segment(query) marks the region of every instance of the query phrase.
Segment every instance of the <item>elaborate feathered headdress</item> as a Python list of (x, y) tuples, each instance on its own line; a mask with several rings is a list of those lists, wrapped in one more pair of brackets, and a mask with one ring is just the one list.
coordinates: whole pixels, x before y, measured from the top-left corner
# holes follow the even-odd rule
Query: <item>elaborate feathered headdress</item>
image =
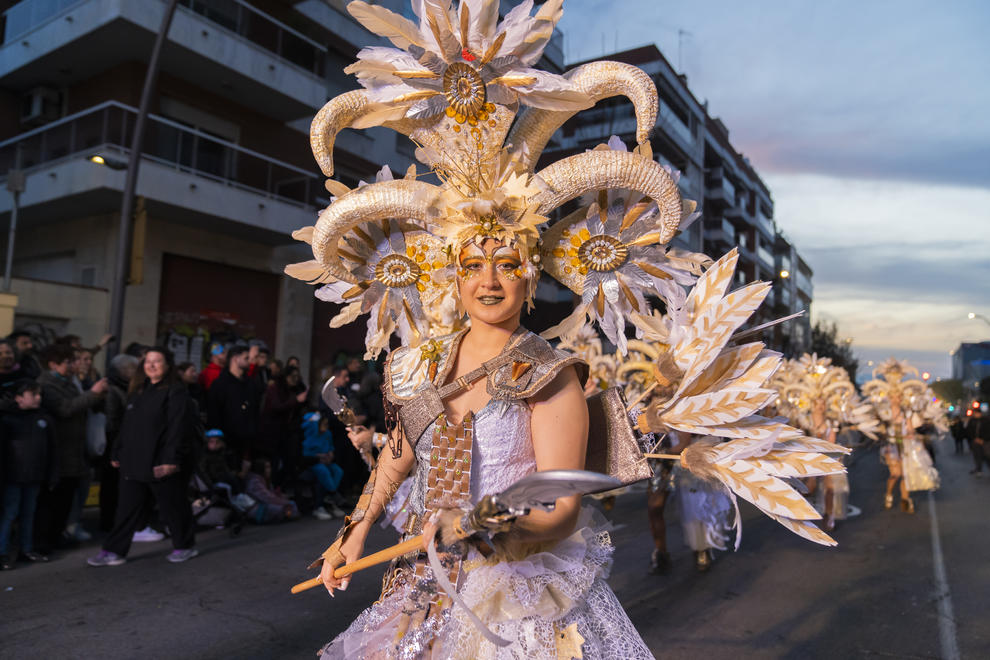
[[(314, 260), (288, 267), (287, 274), (315, 283), (329, 284), (326, 296), (349, 305), (336, 323), (353, 321), (360, 313), (376, 311), (369, 323), (368, 352), (377, 355), (395, 329), (404, 343), (416, 345), (430, 325), (421, 299), (456, 300), (456, 290), (446, 270), (465, 244), (493, 237), (517, 248), (525, 263), (522, 274), (530, 278), (530, 303), (541, 268), (586, 299), (564, 330), (577, 328), (587, 315), (600, 322), (609, 339), (624, 348), (622, 314), (647, 311), (643, 295), (674, 297), (700, 273), (701, 257), (665, 249), (683, 221), (693, 216), (694, 203), (682, 203), (675, 174), (654, 161), (646, 139), (655, 122), (658, 105), (656, 88), (649, 76), (635, 66), (614, 62), (592, 62), (560, 75), (534, 69), (562, 13), (562, 0), (547, 0), (534, 16), (532, 0), (524, 0), (499, 20), (498, 0), (462, 0), (456, 8), (450, 0), (412, 0), (418, 23), (384, 8), (356, 0), (347, 9), (367, 29), (390, 40), (395, 48), (365, 48), (346, 71), (355, 75), (364, 89), (339, 95), (324, 106), (311, 123), (311, 148), (322, 171), (332, 177), (334, 136), (345, 128), (387, 127), (406, 135), (417, 145), (416, 157), (439, 178), (439, 186), (419, 179), (414, 170), (401, 180), (383, 179), (352, 190), (328, 178), (327, 189), (335, 196), (313, 227), (296, 232), (295, 237), (312, 245)], [(535, 166), (552, 133), (577, 112), (614, 95), (628, 97), (635, 107), (638, 148), (629, 152), (621, 143), (564, 158), (538, 171)], [(564, 203), (588, 193), (587, 208), (550, 228), (540, 237), (549, 215)]]
[(874, 437), (878, 424), (870, 404), (860, 399), (846, 369), (832, 364), (831, 358), (820, 358), (815, 354), (805, 354), (796, 360), (786, 360), (771, 380), (771, 385), (781, 393), (777, 401), (779, 412), (789, 418), (793, 424), (812, 434), (816, 432), (812, 412), (816, 404), (822, 406), (825, 419), (834, 424), (844, 424), (857, 429), (870, 437)]
[(873, 372), (873, 379), (865, 383), (862, 388), (864, 395), (868, 396), (875, 408), (878, 417), (886, 422), (892, 421), (891, 398), (897, 398), (904, 412), (917, 414), (914, 426), (919, 426), (925, 422), (931, 423), (938, 429), (944, 431), (948, 429), (948, 421), (943, 407), (938, 398), (925, 382), (919, 378), (918, 370), (907, 362), (891, 357), (876, 367)]

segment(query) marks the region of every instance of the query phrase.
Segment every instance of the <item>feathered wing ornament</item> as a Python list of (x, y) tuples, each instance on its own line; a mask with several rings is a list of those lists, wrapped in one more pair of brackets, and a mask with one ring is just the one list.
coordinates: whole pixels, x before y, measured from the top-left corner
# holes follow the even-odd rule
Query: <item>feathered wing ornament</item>
[[(319, 262), (306, 262), (286, 267), (287, 274), (324, 285), (315, 293), (318, 298), (345, 306), (330, 322), (330, 326), (336, 328), (354, 321), (363, 314), (369, 315), (366, 339), (366, 358), (373, 359), (388, 346), (391, 335), (396, 332), (404, 345), (416, 345), (429, 336), (438, 305), (436, 301), (450, 296), (453, 281), (442, 241), (411, 219), (395, 220), (384, 219), (355, 227), (340, 239), (339, 253), (348, 266), (349, 281), (338, 279), (324, 270)], [(293, 237), (308, 243), (313, 241), (314, 229), (310, 227), (294, 232)], [(378, 173), (376, 184), (394, 180), (387, 166)], [(344, 187), (335, 187), (330, 191), (343, 197), (353, 192)], [(367, 185), (362, 182), (357, 190)]]
[(832, 364), (830, 358), (820, 358), (815, 354), (805, 354), (798, 359), (785, 361), (771, 380), (771, 387), (780, 393), (777, 403), (779, 412), (789, 418), (792, 424), (811, 434), (816, 433), (812, 410), (818, 405), (826, 421), (835, 426), (842, 425), (853, 428), (874, 439), (879, 423), (872, 413), (872, 407), (860, 398), (845, 369)]
[[(598, 324), (608, 339), (625, 355), (628, 349), (625, 333), (626, 319), (635, 313), (646, 314), (650, 309), (646, 296), (658, 297), (671, 307), (682, 307), (685, 298), (684, 287), (692, 285), (710, 260), (705, 255), (667, 249), (658, 224), (659, 210), (656, 203), (633, 191), (603, 189), (585, 200), (587, 205), (555, 224), (544, 233), (541, 260), (546, 271), (582, 297), (581, 303), (568, 318), (543, 333), (544, 338), (566, 337), (585, 324), (586, 318)], [(697, 217), (694, 203), (689, 201), (679, 222), (683, 230)], [(595, 149), (601, 151), (628, 152), (627, 146), (614, 136), (608, 143)], [(680, 174), (668, 170), (672, 181), (676, 183)], [(653, 155), (647, 150), (637, 148), (636, 153)]]
[[(768, 384), (782, 358), (758, 342), (728, 347), (729, 338), (753, 313), (769, 291), (769, 285), (757, 282), (728, 293), (738, 256), (735, 249), (714, 263), (699, 279), (680, 310), (673, 310), (668, 318), (641, 315), (633, 318), (647, 339), (658, 339), (667, 347), (650, 365), (655, 385), (637, 424), (642, 432), (660, 434), (673, 430), (710, 437), (707, 441), (690, 445), (681, 455), (681, 464), (699, 476), (723, 484), (734, 497), (742, 496), (793, 532), (824, 545), (835, 545), (833, 540), (808, 521), (821, 518), (784, 478), (827, 475), (845, 471), (841, 463), (824, 454), (849, 452), (843, 447), (804, 436), (802, 432), (775, 419), (768, 419), (756, 414), (778, 395)], [(715, 438), (730, 438), (722, 443)]]
[(905, 412), (913, 412), (913, 406), (924, 399), (928, 385), (918, 378), (918, 370), (907, 362), (891, 357), (876, 367), (873, 372), (873, 378), (862, 385), (862, 391), (874, 408), (876, 417), (889, 426), (892, 420), (891, 399), (897, 400)]

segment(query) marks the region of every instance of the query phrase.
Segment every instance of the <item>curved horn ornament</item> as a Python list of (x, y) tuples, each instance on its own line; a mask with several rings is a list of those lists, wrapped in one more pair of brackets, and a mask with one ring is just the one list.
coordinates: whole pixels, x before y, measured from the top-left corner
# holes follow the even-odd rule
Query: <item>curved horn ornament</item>
[(431, 121), (400, 118), (404, 112), (403, 108), (394, 108), (371, 102), (365, 90), (355, 90), (340, 95), (327, 102), (316, 115), (311, 123), (310, 132), (310, 144), (313, 155), (322, 172), (329, 178), (334, 174), (333, 150), (337, 134), (348, 127), (363, 128), (380, 124), (407, 136), (414, 131), (427, 125)]
[(630, 189), (652, 198), (657, 204), (659, 212), (657, 223), (659, 230), (658, 242), (663, 243), (669, 242), (677, 232), (682, 216), (681, 196), (678, 187), (668, 172), (659, 164), (635, 153), (609, 150), (599, 150), (574, 155), (553, 163), (536, 174), (547, 185), (547, 189), (532, 199), (538, 204), (537, 213), (545, 216), (568, 201), (594, 189)]
[[(634, 105), (637, 122), (637, 144), (645, 143), (655, 124), (658, 110), (658, 94), (653, 80), (639, 68), (625, 63), (610, 61), (600, 61), (585, 64), (564, 74), (564, 78), (568, 79), (581, 92), (591, 98), (594, 103), (614, 96), (626, 96)], [(508, 136), (507, 142), (517, 147), (526, 146), (526, 154), (522, 162), (530, 171), (534, 168), (541, 153), (553, 134), (578, 111), (549, 110), (526, 107)]]
[(408, 219), (425, 224), (434, 217), (440, 189), (432, 184), (413, 180), (397, 180), (376, 183), (361, 187), (336, 200), (321, 213), (313, 231), (312, 246), (314, 256), (328, 273), (339, 280), (357, 284), (358, 280), (345, 266), (340, 257), (338, 241), (349, 231), (366, 223), (384, 219)]

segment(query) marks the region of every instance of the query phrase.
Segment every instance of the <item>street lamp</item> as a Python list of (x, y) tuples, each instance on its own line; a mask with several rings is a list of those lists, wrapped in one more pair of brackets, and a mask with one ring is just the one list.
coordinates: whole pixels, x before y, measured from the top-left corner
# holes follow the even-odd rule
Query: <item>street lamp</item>
[(785, 279), (789, 278), (790, 274), (788, 270), (784, 269), (779, 272), (779, 274), (780, 278)]
[(978, 318), (990, 325), (990, 318), (984, 315), (973, 312), (968, 313), (968, 319), (972, 320)]
[(87, 160), (92, 163), (105, 166), (115, 170), (122, 170), (127, 169), (127, 163), (113, 158), (107, 157), (98, 153), (94, 153), (87, 157)]

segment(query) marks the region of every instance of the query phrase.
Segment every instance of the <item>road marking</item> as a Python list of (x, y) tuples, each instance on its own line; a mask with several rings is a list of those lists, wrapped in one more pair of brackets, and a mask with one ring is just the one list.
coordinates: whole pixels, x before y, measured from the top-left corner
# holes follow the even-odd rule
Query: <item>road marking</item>
[(948, 581), (947, 580), (941, 544), (936, 508), (933, 491), (928, 491), (927, 495), (930, 515), (930, 524), (935, 584), (935, 597), (939, 627), (939, 640), (942, 660), (959, 660), (960, 656), (958, 644), (956, 626)]

